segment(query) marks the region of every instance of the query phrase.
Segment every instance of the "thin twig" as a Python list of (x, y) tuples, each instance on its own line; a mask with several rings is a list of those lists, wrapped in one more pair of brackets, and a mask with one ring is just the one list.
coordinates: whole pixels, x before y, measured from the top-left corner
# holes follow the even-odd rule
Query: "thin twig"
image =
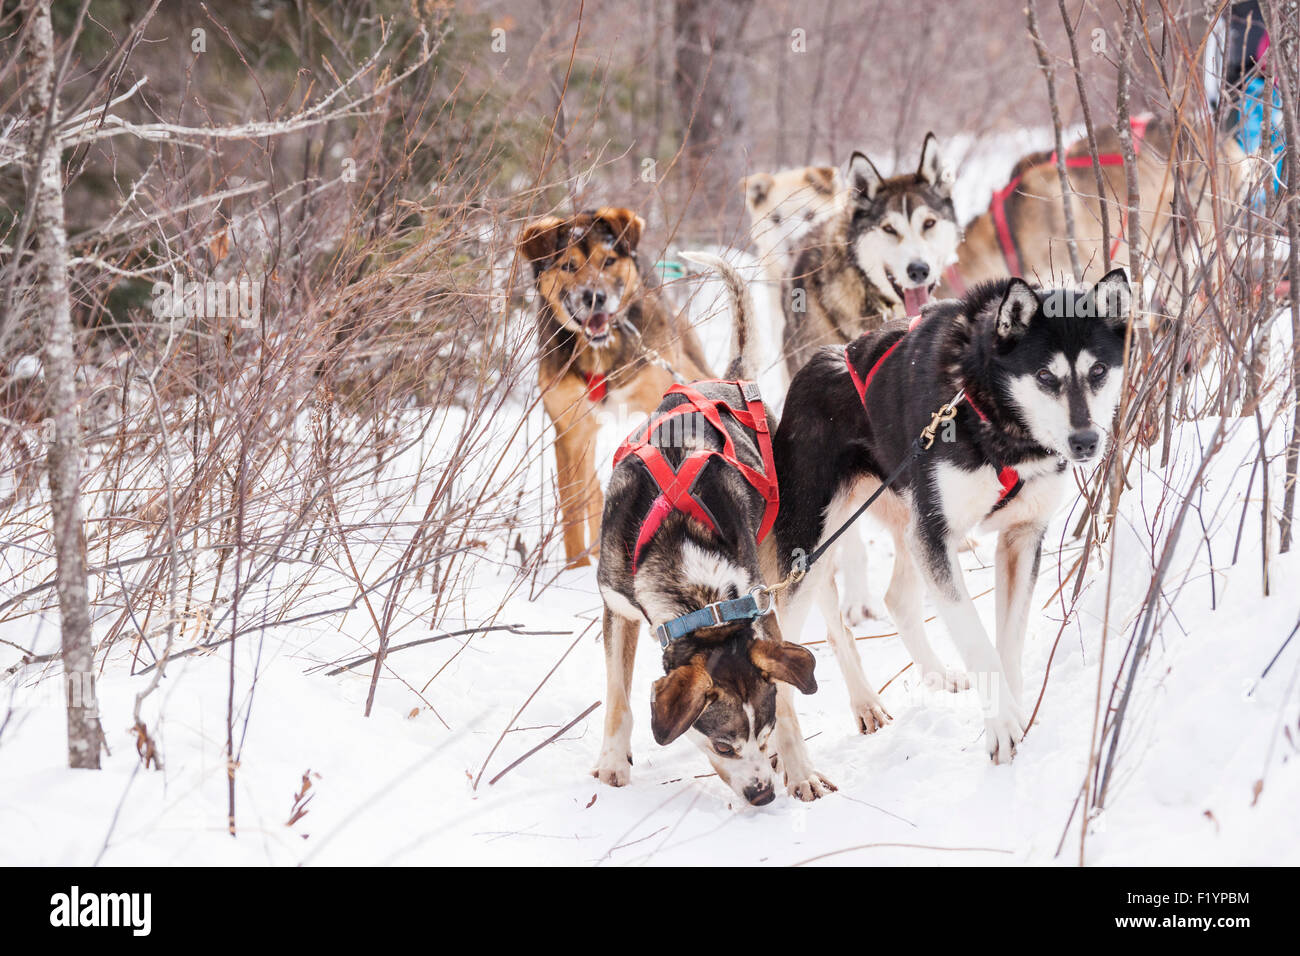
[(489, 786), (493, 785), (511, 770), (545, 747), (552, 743), (590, 714), (601, 705), (602, 701), (595, 701), (588, 708), (545, 740), (534, 747), (518, 758), (501, 771), (489, 781)]

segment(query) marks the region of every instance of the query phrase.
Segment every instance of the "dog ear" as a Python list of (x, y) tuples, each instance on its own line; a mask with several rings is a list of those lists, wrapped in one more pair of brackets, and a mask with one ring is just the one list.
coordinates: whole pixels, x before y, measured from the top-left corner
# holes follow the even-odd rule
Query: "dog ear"
[(950, 196), (954, 178), (953, 172), (941, 156), (937, 139), (932, 132), (928, 132), (924, 141), (917, 173), (918, 178), (929, 184), (944, 197)]
[(766, 677), (790, 684), (806, 695), (817, 692), (817, 684), (814, 676), (815, 658), (805, 647), (786, 641), (762, 639), (753, 642), (750, 649), (750, 660)]
[(651, 727), (654, 738), (658, 744), (665, 745), (673, 741), (693, 725), (707, 705), (713, 685), (702, 655), (697, 654), (686, 664), (675, 668), (667, 675), (655, 681), (652, 690)]
[(774, 183), (774, 177), (767, 173), (756, 173), (741, 179), (740, 184), (745, 197), (747, 208), (752, 212), (765, 201)]
[(805, 173), (805, 180), (817, 191), (826, 195), (834, 195), (838, 170), (832, 166), (808, 167)]
[(636, 251), (645, 225), (644, 220), (629, 209), (618, 207), (602, 207), (595, 212), (594, 218), (607, 226), (614, 237), (615, 248), (629, 256)]
[(548, 216), (530, 223), (521, 233), (517, 245), (519, 251), (534, 267), (535, 273), (542, 271), (549, 261), (562, 247), (569, 225), (568, 221), (554, 216)]
[(855, 151), (851, 157), (848, 169), (847, 178), (851, 188), (856, 191), (859, 197), (868, 201), (874, 199), (883, 182), (883, 178), (872, 162), (863, 153)]
[(1033, 290), (1023, 279), (1013, 278), (1009, 284), (997, 312), (995, 323), (996, 336), (1002, 339), (1016, 339), (1028, 328), (1029, 323), (1039, 307), (1039, 299)]
[(1115, 268), (1099, 281), (1092, 291), (1094, 314), (1116, 330), (1121, 331), (1126, 327), (1130, 313), (1132, 301), (1132, 294), (1127, 272), (1122, 268)]

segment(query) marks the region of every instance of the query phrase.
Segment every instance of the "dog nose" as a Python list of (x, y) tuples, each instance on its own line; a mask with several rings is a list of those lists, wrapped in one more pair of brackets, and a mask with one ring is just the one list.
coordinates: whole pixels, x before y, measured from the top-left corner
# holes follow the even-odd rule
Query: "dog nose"
[(917, 260), (910, 263), (907, 267), (907, 273), (909, 280), (915, 283), (921, 283), (930, 275), (930, 266), (924, 261)]
[(604, 304), (606, 300), (606, 294), (602, 291), (584, 290), (582, 294), (582, 301), (585, 306), (592, 309), (600, 309)]
[(1090, 458), (1097, 450), (1099, 439), (1098, 431), (1091, 429), (1073, 432), (1069, 437), (1069, 444), (1072, 455), (1078, 459)]
[(771, 781), (764, 784), (746, 787), (743, 792), (749, 803), (755, 806), (763, 806), (772, 802), (775, 798), (775, 790)]

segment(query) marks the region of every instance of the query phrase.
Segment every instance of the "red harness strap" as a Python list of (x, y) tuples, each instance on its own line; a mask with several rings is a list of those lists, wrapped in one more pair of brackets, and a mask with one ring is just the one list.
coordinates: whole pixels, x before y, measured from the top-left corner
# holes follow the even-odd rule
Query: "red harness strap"
[[(998, 510), (1020, 491), (1023, 481), (1016, 470), (1010, 466), (1004, 465), (999, 470), (997, 477), (1002, 490), (990, 514)], [(988, 417), (976, 403), (967, 396), (964, 396), (967, 403), (984, 424), (989, 422)]]
[[(847, 347), (845, 351), (845, 358), (847, 367), (860, 399), (865, 409), (865, 397), (872, 380), (887, 359), (902, 342), (906, 335), (906, 333), (898, 338), (876, 361), (866, 375), (865, 379), (860, 378), (849, 357)], [(907, 332), (913, 331), (923, 318), (918, 315), (910, 321)]]
[[(1016, 245), (1009, 226), (1005, 209), (1007, 199), (1016, 192), (1023, 178), (1028, 172), (1056, 163), (1057, 155), (1054, 151), (1045, 162), (1036, 165), (1016, 176), (1004, 187), (993, 194), (990, 210), (1000, 246), (1010, 274), (1014, 276), (1023, 275), (1022, 266)], [(1130, 120), (1135, 156), (1139, 153), (1151, 116), (1145, 115)], [(1113, 153), (1097, 156), (1098, 163), (1102, 166), (1122, 165), (1124, 160), (1122, 154)], [(1091, 156), (1075, 156), (1066, 158), (1066, 168), (1092, 167)], [(1110, 254), (1112, 259), (1122, 240), (1127, 212), (1126, 208), (1122, 211), (1121, 230), (1112, 245)]]
[[(708, 398), (690, 385), (674, 384), (664, 394), (682, 394), (688, 400), (651, 420), (642, 433), (629, 436), (614, 455), (615, 467), (630, 454), (642, 460), (661, 491), (642, 522), (632, 558), (632, 570), (635, 574), (642, 549), (652, 538), (668, 514), (675, 510), (683, 512), (718, 533), (716, 522), (692, 491), (701, 471), (711, 458), (717, 457), (739, 471), (766, 502), (756, 540), (761, 543), (774, 524), (779, 508), (779, 496), (771, 438), (765, 411), (756, 383), (709, 380), (709, 384), (735, 385), (745, 407), (735, 407), (726, 400)], [(689, 454), (675, 471), (652, 440), (652, 435), (676, 417), (699, 414), (722, 435), (723, 450), (698, 449)], [(755, 433), (762, 462), (762, 472), (738, 460), (733, 439), (721, 418), (723, 408), (739, 424)]]
[[(905, 332), (878, 358), (864, 378), (859, 376), (849, 356), (847, 346), (845, 350), (845, 361), (851, 378), (865, 411), (866, 403), (866, 393), (873, 379), (886, 360), (907, 336)], [(1008, 465), (1002, 465), (998, 472), (998, 479), (1002, 490), (997, 501), (991, 510), (990, 514), (998, 510), (1019, 492), (1023, 484), (1023, 480), (1015, 469)], [(988, 418), (975, 402), (963, 394), (964, 399), (983, 423), (989, 423)], [(922, 320), (918, 315), (909, 325), (907, 332), (911, 332)]]
[(607, 392), (607, 376), (597, 373), (585, 373), (580, 373), (586, 385), (586, 394), (590, 401), (597, 404), (605, 399)]

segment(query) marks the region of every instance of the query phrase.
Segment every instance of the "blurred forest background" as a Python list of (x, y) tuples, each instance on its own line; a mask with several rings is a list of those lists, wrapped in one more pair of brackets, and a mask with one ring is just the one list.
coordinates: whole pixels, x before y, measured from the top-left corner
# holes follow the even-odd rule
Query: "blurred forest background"
[[(304, 254), (336, 249), (357, 221), (336, 206), (366, 207), (366, 236), (393, 235), (430, 207), (460, 200), (492, 215), (516, 211), (521, 198), (533, 212), (611, 202), (629, 205), (648, 219), (651, 250), (673, 239), (746, 246), (748, 226), (737, 182), (749, 172), (817, 162), (842, 165), (853, 149), (864, 149), (884, 168), (913, 161), (926, 130), (968, 144), (989, 133), (1045, 126), (1050, 120), (1043, 81), (1018, 0), (866, 0), (856, 3), (774, 0), (613, 0), (449, 3), (437, 0), (319, 3), (291, 0), (209, 5), (195, 0), (165, 0), (152, 10), (139, 3), (97, 0), (80, 26), (64, 95), (85, 108), (101, 93), (117, 95), (148, 78), (136, 94), (113, 109), (125, 121), (201, 126), (276, 121), (363, 65), (389, 32), (382, 68), (360, 78), (359, 87), (381, 83), (419, 58), (421, 30), (434, 49), (428, 65), (397, 82), (364, 111), (272, 137), (215, 139), (194, 150), (158, 150), (158, 140), (119, 136), (77, 147), (67, 184), (68, 227), (75, 243), (120, 261), (138, 235), (124, 228), (107, 237), (101, 230), (127, 196), (165, 212), (202, 195), (235, 194), (182, 212), (182, 255), (196, 264), (221, 227), (270, 194), (293, 206), (245, 256), (268, 255), (267, 238), (299, 287), (311, 281)], [(1094, 4), (1071, 3), (1070, 15), (1084, 47), (1084, 83), (1102, 122), (1113, 122), (1118, 10), (1109, 18)], [(149, 304), (146, 283), (119, 276), (100, 296), (77, 296), (80, 327), (130, 325), (129, 309)], [(11, 231), (24, 203), (19, 169), (11, 163), (0, 170), (0, 235)], [(1041, 18), (1045, 41), (1068, 62), (1063, 22), (1049, 7)], [(81, 4), (65, 0), (52, 5), (56, 37), (72, 35)], [(1063, 81), (1058, 90), (1066, 123), (1080, 120), (1077, 89)], [(5, 111), (16, 105), (15, 56), (8, 56)], [(21, 4), (7, 0), (3, 20), (12, 37)], [(1137, 82), (1133, 111), (1149, 107)], [(129, 58), (118, 52), (130, 37)]]

